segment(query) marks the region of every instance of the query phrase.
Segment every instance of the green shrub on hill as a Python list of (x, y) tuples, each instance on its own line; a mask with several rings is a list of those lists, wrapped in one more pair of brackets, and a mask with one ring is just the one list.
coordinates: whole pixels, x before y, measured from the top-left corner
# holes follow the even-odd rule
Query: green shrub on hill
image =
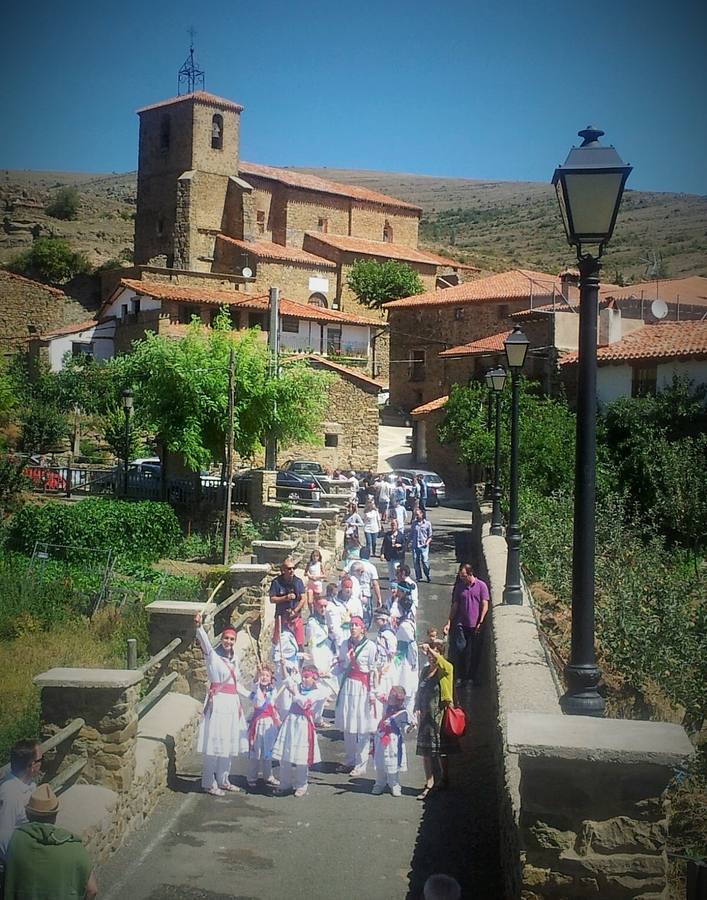
[(75, 220), (78, 216), (78, 212), (80, 205), (80, 196), (76, 188), (70, 187), (62, 187), (54, 196), (45, 208), (46, 214), (54, 218), (62, 220)]
[(64, 283), (77, 275), (90, 271), (90, 265), (86, 256), (82, 253), (72, 250), (67, 242), (59, 238), (38, 238), (28, 250), (20, 254), (10, 261), (8, 268), (12, 271), (24, 276), (52, 284)]
[(9, 528), (8, 541), (12, 548), (29, 553), (37, 541), (67, 546), (67, 559), (84, 559), (84, 554), (78, 548), (94, 548), (111, 551), (121, 558), (152, 561), (169, 554), (179, 541), (182, 533), (175, 512), (168, 504), (149, 501), (131, 502), (103, 499), (89, 499), (70, 505), (58, 502), (26, 506), (15, 515)]

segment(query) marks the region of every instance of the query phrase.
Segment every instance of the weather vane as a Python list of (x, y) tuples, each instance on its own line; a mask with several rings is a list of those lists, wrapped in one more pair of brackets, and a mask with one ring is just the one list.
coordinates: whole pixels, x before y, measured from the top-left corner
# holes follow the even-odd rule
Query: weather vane
[(190, 48), (189, 55), (180, 69), (178, 73), (178, 95), (192, 93), (199, 88), (204, 91), (205, 85), (205, 74), (204, 70), (199, 68), (194, 58), (194, 39), (196, 32), (192, 25), (188, 30), (190, 37)]

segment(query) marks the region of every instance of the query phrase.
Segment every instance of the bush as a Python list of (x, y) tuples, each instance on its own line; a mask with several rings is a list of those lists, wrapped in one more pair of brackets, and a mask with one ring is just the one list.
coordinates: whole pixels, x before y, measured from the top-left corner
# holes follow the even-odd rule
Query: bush
[(61, 283), (90, 270), (90, 265), (85, 255), (72, 250), (66, 241), (55, 238), (40, 238), (35, 241), (30, 249), (14, 258), (7, 266), (10, 270), (22, 275), (48, 283)]
[(71, 505), (58, 502), (50, 502), (43, 505), (27, 505), (15, 515), (9, 530), (8, 543), (15, 549), (30, 553), (37, 541), (67, 546), (67, 560), (86, 558), (75, 548), (93, 548), (110, 551), (122, 558), (152, 561), (169, 554), (179, 541), (181, 534), (178, 520), (173, 510), (168, 504), (150, 501), (132, 502), (106, 499), (87, 499)]
[(396, 260), (381, 262), (371, 259), (358, 259), (352, 264), (347, 280), (347, 284), (359, 301), (370, 308), (379, 308), (386, 302), (413, 295), (423, 293), (424, 286), (417, 272), (408, 265)]
[(46, 214), (54, 218), (62, 220), (75, 220), (78, 216), (78, 212), (80, 205), (80, 196), (77, 190), (72, 187), (63, 187), (56, 193), (51, 201), (45, 208)]
[(54, 404), (40, 400), (35, 400), (30, 403), (22, 418), (21, 424), (22, 428), (21, 447), (27, 453), (46, 453), (58, 448), (56, 447), (68, 433), (68, 424), (65, 414)]

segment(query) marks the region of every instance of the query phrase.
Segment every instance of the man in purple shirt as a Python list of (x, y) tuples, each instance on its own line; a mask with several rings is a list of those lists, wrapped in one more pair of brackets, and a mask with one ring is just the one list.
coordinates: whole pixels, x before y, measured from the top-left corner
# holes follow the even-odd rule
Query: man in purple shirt
[[(465, 564), (460, 567), (458, 579), (453, 592), (449, 618), (444, 630), (448, 635), (451, 629), (450, 645), (451, 655), (455, 670), (455, 679), (464, 682), (471, 680), (477, 685), (483, 633), (482, 627), (489, 609), (489, 593), (487, 585), (475, 576), (471, 565)], [(465, 649), (461, 651), (455, 647), (455, 635), (461, 630), (465, 640)]]

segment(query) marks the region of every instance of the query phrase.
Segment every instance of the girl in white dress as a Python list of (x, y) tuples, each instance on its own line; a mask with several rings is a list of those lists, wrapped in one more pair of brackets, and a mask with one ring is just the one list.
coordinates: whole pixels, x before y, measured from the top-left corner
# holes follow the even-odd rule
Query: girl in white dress
[(235, 654), (236, 630), (229, 625), (222, 630), (220, 647), (214, 649), (202, 624), (202, 616), (199, 611), (195, 616), (196, 637), (204, 655), (209, 683), (198, 739), (197, 750), (204, 755), (202, 778), (202, 789), (213, 796), (222, 797), (227, 792), (239, 792), (238, 788), (230, 782), (230, 770), (233, 757), (248, 750), (245, 721), (238, 693), (249, 694), (241, 686), (238, 660)]
[[(333, 694), (338, 691), (338, 681), (332, 673), (332, 669), (336, 660), (326, 615), (329, 604), (327, 597), (320, 596), (314, 600), (314, 609), (305, 626), (305, 633), (307, 652), (310, 659), (319, 672), (322, 683), (328, 686)], [(326, 724), (322, 717), (326, 700), (319, 700), (314, 705), (315, 725), (320, 726)]]
[(394, 685), (404, 688), (406, 696), (405, 707), (411, 719), (414, 712), (414, 705), (419, 679), (418, 652), (416, 640), (416, 629), (412, 609), (411, 597), (401, 584), (398, 589), (398, 601), (400, 608), (400, 616), (396, 631), (397, 649), (394, 661), (394, 673), (393, 677)]
[(376, 610), (374, 614), (374, 619), (378, 632), (376, 642), (377, 657), (376, 662), (378, 676), (375, 694), (377, 703), (376, 716), (379, 720), (383, 714), (390, 690), (394, 685), (395, 666), (394, 662), (397, 650), (397, 639), (390, 623), (390, 616), (387, 610), (383, 607)]
[(323, 579), (325, 574), (320, 550), (316, 548), (310, 553), (310, 558), (305, 567), (307, 602), (311, 613), (314, 602), (316, 598), (322, 596), (323, 590)]
[(350, 773), (353, 778), (363, 775), (367, 767), (370, 738), (377, 724), (375, 716), (375, 703), (372, 680), (375, 676), (376, 660), (376, 645), (365, 637), (365, 627), (362, 617), (354, 616), (351, 620), (351, 637), (341, 645), (339, 659), (341, 683), (336, 710), (336, 726), (343, 732), (346, 760), (341, 769)]
[(267, 785), (275, 787), (280, 784), (272, 773), (272, 751), (281, 723), (280, 717), (274, 704), (275, 691), (274, 674), (272, 667), (264, 663), (259, 669), (257, 679), (254, 683), (250, 696), (253, 706), (253, 711), (249, 721), (248, 734), (249, 751), (248, 756), (247, 783), (250, 788), (257, 788), (258, 774), (262, 768), (262, 777)]
[(282, 719), (287, 714), (291, 701), (291, 693), (287, 690), (280, 690), (291, 676), (298, 684), (300, 679), (300, 656), (298, 644), (291, 623), (283, 620), (278, 639), (273, 645), (273, 661), (275, 672), (275, 681), (277, 692), (276, 707)]
[(374, 752), (374, 761), (376, 777), (371, 794), (378, 795), (383, 793), (387, 784), (394, 797), (401, 797), (400, 773), (407, 771), (406, 751), (404, 737), (404, 729), (412, 722), (404, 705), (406, 698), (404, 688), (394, 686), (390, 691), (384, 713), (373, 736)]
[(292, 700), (289, 712), (282, 725), (273, 749), (273, 756), (280, 761), (280, 788), (275, 792), (279, 795), (285, 795), (294, 787), (294, 797), (302, 797), (307, 793), (309, 767), (321, 761), (313, 713), (313, 704), (326, 699), (330, 691), (326, 685), (318, 684), (319, 674), (316, 667), (306, 663), (302, 670), (302, 679), (299, 687), (293, 678), (287, 682), (286, 689), (291, 695)]

